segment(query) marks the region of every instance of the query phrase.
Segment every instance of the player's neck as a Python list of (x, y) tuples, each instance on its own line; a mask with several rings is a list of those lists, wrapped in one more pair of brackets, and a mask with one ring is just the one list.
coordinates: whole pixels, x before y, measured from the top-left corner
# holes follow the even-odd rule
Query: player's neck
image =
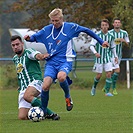
[(120, 30), (120, 28), (114, 28), (115, 32), (119, 32)]
[(24, 51), (24, 49), (19, 53), (17, 53), (17, 56), (20, 57), (23, 55)]
[(103, 34), (107, 34), (108, 33), (107, 29), (106, 31), (102, 30)]

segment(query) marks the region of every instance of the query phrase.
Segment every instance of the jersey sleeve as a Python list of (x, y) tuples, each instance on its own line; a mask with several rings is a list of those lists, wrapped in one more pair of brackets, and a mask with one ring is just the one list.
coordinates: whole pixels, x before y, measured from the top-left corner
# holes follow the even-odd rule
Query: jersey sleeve
[(71, 34), (70, 35), (73, 36), (72, 34), (77, 35), (74, 37), (77, 37), (78, 36), (80, 32), (84, 32), (93, 38), (97, 40), (100, 44), (101, 45), (102, 45), (104, 41), (95, 33), (93, 31), (86, 27), (80, 26), (77, 24), (76, 24), (72, 26), (71, 29)]
[(124, 39), (125, 39), (128, 44), (130, 42), (129, 37), (127, 32), (126, 31), (126, 35)]
[(42, 54), (40, 52), (30, 48), (31, 49), (27, 49), (27, 55), (29, 59), (34, 60), (38, 60), (35, 58), (36, 54)]
[(33, 41), (43, 43), (45, 44), (46, 37), (45, 32), (45, 28), (42, 29), (36, 33), (31, 36), (30, 35), (30, 40), (28, 41), (33, 42), (35, 42)]
[(96, 41), (93, 37), (90, 43), (90, 46), (96, 46), (97, 40)]

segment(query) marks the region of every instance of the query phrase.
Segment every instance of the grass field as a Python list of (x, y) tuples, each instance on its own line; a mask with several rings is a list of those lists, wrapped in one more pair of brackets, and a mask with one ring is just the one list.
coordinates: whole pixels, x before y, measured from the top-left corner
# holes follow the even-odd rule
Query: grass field
[[(22, 121), (17, 119), (18, 109), (17, 100), (18, 92), (16, 91), (17, 85), (17, 81), (16, 76), (12, 68), (8, 67), (8, 71), (0, 68), (0, 126), (0, 133), (133, 133), (133, 83), (131, 80), (131, 89), (127, 89), (126, 81), (118, 81), (117, 85), (118, 91), (118, 96), (110, 97), (105, 97), (103, 92), (101, 90), (105, 83), (105, 73), (97, 87), (96, 96), (92, 97), (90, 94), (90, 90), (92, 85), (95, 74), (90, 69), (85, 71), (83, 70), (76, 71), (77, 77), (76, 79), (73, 79), (73, 84), (71, 87), (71, 95), (73, 99), (74, 103), (74, 108), (71, 112), (66, 111), (65, 103), (63, 91), (60, 89), (58, 84), (52, 86), (52, 88), (50, 92), (50, 96), (49, 107), (60, 115), (61, 118), (60, 121), (45, 120), (40, 122)], [(73, 76), (71, 73), (70, 75), (72, 78)], [(4, 90), (1, 89), (5, 86)], [(13, 88), (15, 89), (10, 89)], [(4, 74), (3, 73), (4, 70)]]
[(0, 133), (132, 133), (133, 131), (133, 116), (132, 118), (133, 111), (133, 107), (132, 109), (133, 103), (132, 97), (133, 93), (131, 88), (130, 90), (124, 89), (120, 89), (118, 90), (119, 94), (118, 96), (110, 97), (106, 97), (103, 92), (99, 89), (97, 91), (96, 95), (92, 97), (91, 95), (90, 97), (90, 89), (85, 89), (81, 90), (77, 89), (73, 89), (72, 88), (71, 93), (74, 103), (74, 107), (72, 111), (71, 112), (67, 112), (65, 108), (65, 102), (63, 94), (63, 91), (59, 89), (52, 89), (50, 92), (50, 98), (49, 107), (60, 115), (61, 119), (59, 121), (45, 120), (40, 122), (22, 121), (17, 119), (17, 95), (18, 95), (17, 91), (12, 89), (11, 90), (7, 89), (9, 90), (0, 90)]

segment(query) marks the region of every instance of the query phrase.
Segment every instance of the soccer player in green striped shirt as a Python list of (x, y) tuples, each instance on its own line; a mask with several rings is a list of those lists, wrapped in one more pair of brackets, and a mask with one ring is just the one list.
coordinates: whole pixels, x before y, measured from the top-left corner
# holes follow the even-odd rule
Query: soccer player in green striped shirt
[[(116, 90), (116, 84), (118, 76), (119, 72), (120, 74), (120, 69), (119, 65), (121, 61), (122, 55), (122, 45), (124, 44), (128, 46), (130, 41), (129, 40), (128, 34), (127, 31), (123, 30), (119, 27), (121, 27), (121, 20), (118, 18), (114, 18), (113, 23), (114, 29), (113, 29), (109, 31), (115, 38), (116, 49), (116, 53), (118, 57), (118, 64), (113, 63), (113, 69), (112, 80), (112, 84), (113, 94), (116, 95), (118, 94)], [(110, 53), (112, 58), (112, 62), (114, 62), (114, 55), (111, 54), (113, 53)]]
[(109, 25), (109, 21), (107, 19), (103, 19), (101, 22), (101, 31), (100, 31), (96, 34), (105, 41), (106, 41), (111, 45), (108, 47), (103, 47), (94, 39), (92, 39), (90, 47), (90, 49), (95, 55), (95, 63), (93, 69), (93, 71), (97, 73), (95, 78), (94, 79), (94, 83), (91, 90), (91, 95), (94, 96), (96, 91), (97, 84), (98, 84), (100, 79), (102, 75), (103, 69), (106, 73), (106, 77), (105, 90), (105, 95), (108, 96), (114, 96), (109, 92), (112, 82), (111, 75), (112, 69), (112, 65), (111, 58), (109, 53), (110, 53), (111, 50), (115, 58), (115, 62), (117, 63), (118, 59), (116, 53), (116, 49), (115, 49), (116, 47), (114, 43), (114, 39), (113, 35), (111, 35), (108, 31)]
[[(42, 90), (42, 85), (43, 81), (42, 74), (39, 62), (37, 61), (42, 60), (43, 60), (49, 56), (49, 54), (41, 54), (40, 52), (30, 48), (28, 49), (24, 49), (24, 44), (20, 36), (16, 35), (11, 37), (11, 46), (13, 50), (14, 54), (15, 52), (16, 54), (13, 58), (14, 63), (16, 67), (17, 74), (19, 86), (18, 106), (19, 106), (18, 118), (21, 120), (27, 120), (28, 118), (28, 112), (31, 107), (37, 106), (41, 107), (41, 101), (38, 99)], [(51, 110), (47, 108), (47, 114), (48, 112), (47, 118), (50, 118), (54, 120), (58, 120), (60, 117), (52, 111)], [(45, 117), (46, 119), (46, 116)]]

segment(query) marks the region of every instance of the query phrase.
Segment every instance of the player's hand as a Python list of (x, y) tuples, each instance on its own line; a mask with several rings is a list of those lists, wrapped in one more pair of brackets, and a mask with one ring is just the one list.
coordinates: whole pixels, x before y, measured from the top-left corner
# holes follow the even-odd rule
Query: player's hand
[(110, 46), (108, 42), (107, 41), (103, 41), (105, 42), (101, 45), (104, 47), (109, 47)]
[(118, 59), (119, 58), (115, 57), (115, 63), (118, 64)]
[(25, 35), (24, 38), (26, 41), (30, 40), (30, 36), (29, 35)]
[(36, 55), (36, 59), (41, 60), (43, 60), (49, 57), (49, 54), (47, 53), (45, 54), (38, 54)]
[(42, 58), (45, 59), (50, 57), (51, 56), (47, 53), (45, 54), (43, 54)]
[(121, 38), (120, 37), (120, 41), (124, 43), (128, 48), (129, 46), (129, 45), (126, 41), (125, 39)]
[(99, 53), (95, 53), (95, 56), (98, 58), (100, 58), (101, 55)]

